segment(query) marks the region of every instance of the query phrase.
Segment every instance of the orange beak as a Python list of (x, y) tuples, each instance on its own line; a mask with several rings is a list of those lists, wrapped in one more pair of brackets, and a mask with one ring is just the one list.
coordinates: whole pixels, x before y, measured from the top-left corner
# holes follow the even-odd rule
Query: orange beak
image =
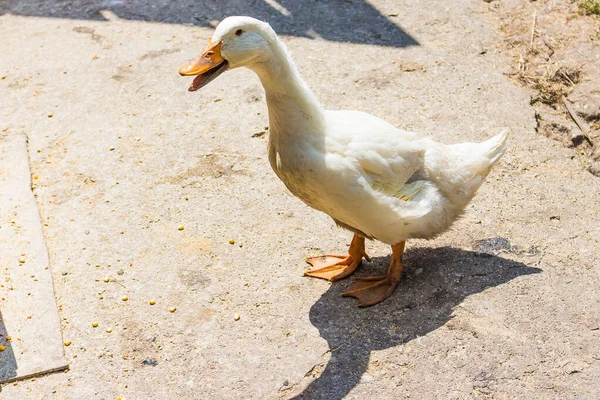
[(195, 91), (205, 86), (223, 72), (228, 69), (228, 62), (221, 56), (221, 48), (222, 42), (220, 41), (213, 43), (210, 40), (207, 46), (203, 51), (202, 54), (199, 58), (190, 61), (184, 65), (179, 70), (179, 74), (183, 76), (197, 76), (187, 90), (191, 91)]

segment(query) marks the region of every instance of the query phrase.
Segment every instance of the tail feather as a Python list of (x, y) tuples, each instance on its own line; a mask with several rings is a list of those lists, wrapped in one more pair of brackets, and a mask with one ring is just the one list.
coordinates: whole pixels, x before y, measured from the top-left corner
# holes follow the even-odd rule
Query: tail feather
[(491, 165), (495, 164), (498, 160), (504, 153), (506, 149), (507, 145), (508, 133), (507, 128), (499, 134), (493, 137), (487, 141), (480, 144), (488, 148), (484, 154), (485, 154), (489, 160), (490, 164)]
[(501, 157), (506, 150), (508, 135), (506, 129), (499, 134), (484, 142), (478, 143), (468, 142), (446, 146), (442, 145), (435, 151), (426, 156), (426, 163), (434, 174), (430, 174), (429, 177), (458, 210), (464, 208), (484, 181), (494, 165)]

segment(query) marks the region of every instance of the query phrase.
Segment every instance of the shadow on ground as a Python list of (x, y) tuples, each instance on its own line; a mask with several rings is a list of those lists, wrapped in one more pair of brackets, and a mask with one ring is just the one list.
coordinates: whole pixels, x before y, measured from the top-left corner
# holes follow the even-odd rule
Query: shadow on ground
[(303, 37), (320, 38), (331, 41), (399, 47), (415, 46), (419, 43), (390, 19), (364, 0), (230, 0), (217, 1), (211, 0), (159, 0), (149, 2), (145, 0), (77, 0), (73, 1), (17, 0), (0, 0), (0, 15), (10, 13), (14, 15), (95, 20), (105, 20), (104, 10), (110, 11), (122, 19), (196, 25), (208, 27), (227, 16), (236, 15), (246, 15), (268, 21), (279, 34)]
[[(0, 311), (0, 345), (2, 345), (6, 348), (0, 352), (0, 382), (13, 379), (17, 374), (17, 366), (15, 357), (12, 348), (11, 343), (7, 339), (8, 334), (5, 325), (3, 321), (2, 313)], [(0, 393), (2, 390), (1, 385), (0, 387)]]
[[(441, 327), (452, 318), (453, 309), (468, 296), (508, 282), (520, 276), (540, 273), (541, 269), (529, 267), (521, 263), (491, 255), (447, 247), (439, 248), (417, 248), (406, 253), (404, 257), (405, 274), (394, 295), (382, 303), (367, 309), (357, 309), (357, 301), (339, 296), (352, 282), (353, 278), (334, 285), (317, 301), (310, 311), (310, 320), (327, 342), (331, 353), (331, 358), (320, 375), (300, 394), (293, 399), (342, 399), (358, 384), (367, 367), (371, 352), (401, 345)], [(363, 266), (360, 275), (382, 274), (389, 264), (389, 257), (380, 257)]]

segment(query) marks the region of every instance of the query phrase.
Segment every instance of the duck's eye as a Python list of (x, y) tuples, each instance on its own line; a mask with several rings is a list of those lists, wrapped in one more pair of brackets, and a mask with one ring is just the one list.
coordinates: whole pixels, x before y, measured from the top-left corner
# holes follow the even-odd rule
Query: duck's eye
[(235, 35), (239, 36), (242, 35), (243, 31), (242, 29), (238, 29), (235, 33)]

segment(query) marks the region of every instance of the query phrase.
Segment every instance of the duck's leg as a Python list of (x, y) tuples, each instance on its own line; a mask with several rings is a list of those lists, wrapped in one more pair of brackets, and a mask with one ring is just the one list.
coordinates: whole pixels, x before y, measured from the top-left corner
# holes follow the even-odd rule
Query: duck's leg
[(371, 261), (365, 251), (365, 239), (355, 234), (351, 243), (348, 256), (338, 255), (327, 255), (307, 258), (306, 261), (312, 266), (304, 272), (304, 275), (324, 279), (331, 281), (335, 281), (348, 276), (360, 265), (363, 257), (369, 261)]
[(402, 257), (406, 243), (404, 241), (392, 246), (392, 257), (387, 275), (383, 276), (373, 276), (364, 278), (360, 278), (345, 292), (341, 296), (351, 296), (359, 299), (359, 307), (367, 307), (379, 303), (391, 295), (394, 291), (400, 280), (402, 269)]

